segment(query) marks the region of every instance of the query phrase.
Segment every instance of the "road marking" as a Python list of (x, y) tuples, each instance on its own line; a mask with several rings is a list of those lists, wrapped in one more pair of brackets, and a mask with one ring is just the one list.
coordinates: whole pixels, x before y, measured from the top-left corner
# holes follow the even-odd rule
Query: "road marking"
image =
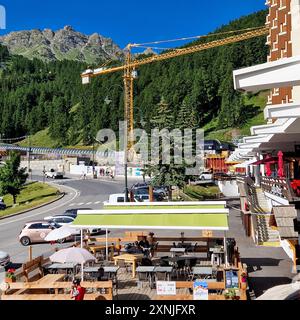
[(94, 202), (94, 204), (100, 204), (102, 202), (100, 201), (96, 201), (98, 202)]
[(88, 203), (85, 204), (88, 205), (92, 204), (92, 202), (88, 202)]
[[(48, 209), (44, 211), (34, 214), (28, 216), (28, 215), (25, 216), (21, 218), (15, 219), (11, 221), (2, 223), (0, 223), (0, 227), (2, 227), (2, 226), (14, 223), (18, 221), (26, 220), (33, 217), (39, 216), (46, 213), (54, 210), (61, 207), (66, 206), (69, 202), (74, 201), (74, 200), (78, 195), (78, 191), (75, 189), (71, 187), (67, 186), (64, 187), (73, 190), (74, 193), (75, 191), (75, 195), (70, 200), (65, 202), (60, 205), (55, 207), (55, 208)], [(35, 210), (37, 209), (32, 209)]]

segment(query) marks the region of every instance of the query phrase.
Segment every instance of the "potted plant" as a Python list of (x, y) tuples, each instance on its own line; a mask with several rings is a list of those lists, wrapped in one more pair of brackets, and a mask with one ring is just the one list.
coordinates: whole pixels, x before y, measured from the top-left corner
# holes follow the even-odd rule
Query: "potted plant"
[(10, 283), (14, 282), (16, 281), (15, 270), (16, 269), (11, 269), (13, 268), (9, 269), (8, 269), (6, 273), (6, 275), (5, 282)]
[(224, 295), (226, 300), (236, 300), (238, 296), (236, 294), (236, 290), (231, 288), (232, 289), (228, 289), (226, 290)]

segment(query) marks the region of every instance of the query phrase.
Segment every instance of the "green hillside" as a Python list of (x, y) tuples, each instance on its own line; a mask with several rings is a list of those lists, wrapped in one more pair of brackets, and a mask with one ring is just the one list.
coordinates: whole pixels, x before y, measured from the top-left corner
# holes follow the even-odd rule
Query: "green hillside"
[[(33, 142), (47, 146), (61, 146), (90, 145), (98, 130), (108, 127), (118, 132), (119, 120), (123, 119), (123, 106), (122, 73), (105, 75), (92, 80), (92, 85), (84, 86), (81, 83), (80, 73), (87, 68), (86, 64), (74, 61), (58, 61), (46, 63), (36, 59), (32, 61), (20, 56), (10, 56), (5, 47), (0, 47), (0, 72), (1, 76), (0, 87), (0, 114), (1, 118), (0, 131), (4, 139), (31, 134)], [(139, 70), (139, 77), (135, 83), (135, 127), (143, 128), (149, 132), (153, 125), (151, 121), (157, 113), (159, 103), (163, 101), (169, 105), (173, 113), (173, 118), (170, 128), (185, 124), (205, 128), (209, 137), (219, 137), (232, 140), (232, 130), (247, 135), (251, 125), (263, 123), (262, 111), (264, 96), (246, 96), (233, 90), (232, 70), (265, 62), (267, 59), (268, 49), (265, 44), (265, 37), (260, 37), (238, 43), (143, 66)], [(241, 18), (215, 31), (221, 32), (265, 25), (266, 11), (262, 11)], [(217, 38), (212, 36), (200, 42), (213, 40)], [(105, 104), (106, 96), (111, 100), (110, 104)], [(194, 45), (201, 40), (189, 44)]]

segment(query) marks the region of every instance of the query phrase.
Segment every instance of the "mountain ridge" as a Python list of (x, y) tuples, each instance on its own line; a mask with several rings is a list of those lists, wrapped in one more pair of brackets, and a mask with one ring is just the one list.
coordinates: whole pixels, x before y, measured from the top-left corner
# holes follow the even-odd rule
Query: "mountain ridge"
[(66, 60), (85, 62), (89, 64), (96, 64), (101, 61), (105, 61), (113, 59), (118, 60), (123, 58), (124, 53), (118, 45), (114, 43), (111, 38), (107, 38), (97, 33), (87, 35), (77, 31), (70, 25), (66, 25), (64, 28), (56, 31), (49, 29), (38, 29), (14, 31), (0, 37), (0, 44), (6, 46), (11, 54), (21, 55), (31, 60), (34, 58), (40, 59), (46, 62)]

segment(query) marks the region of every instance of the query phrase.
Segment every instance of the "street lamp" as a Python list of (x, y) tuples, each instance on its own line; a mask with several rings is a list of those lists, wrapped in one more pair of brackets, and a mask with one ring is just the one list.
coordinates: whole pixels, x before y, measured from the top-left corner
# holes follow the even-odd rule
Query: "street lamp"
[[(125, 140), (124, 147), (124, 164), (125, 190), (125, 202), (130, 202), (129, 196), (128, 179), (128, 173), (127, 175), (128, 167), (128, 138), (127, 125), (125, 125), (124, 128), (124, 136)], [(111, 102), (112, 102), (112, 99), (111, 101), (107, 95), (104, 101), (108, 106)], [(115, 84), (108, 89), (108, 92), (113, 86), (117, 86), (120, 87), (123, 91), (123, 87), (120, 85)], [(124, 120), (127, 121), (126, 114), (126, 106), (124, 109)], [(123, 93), (124, 95), (124, 90)]]

